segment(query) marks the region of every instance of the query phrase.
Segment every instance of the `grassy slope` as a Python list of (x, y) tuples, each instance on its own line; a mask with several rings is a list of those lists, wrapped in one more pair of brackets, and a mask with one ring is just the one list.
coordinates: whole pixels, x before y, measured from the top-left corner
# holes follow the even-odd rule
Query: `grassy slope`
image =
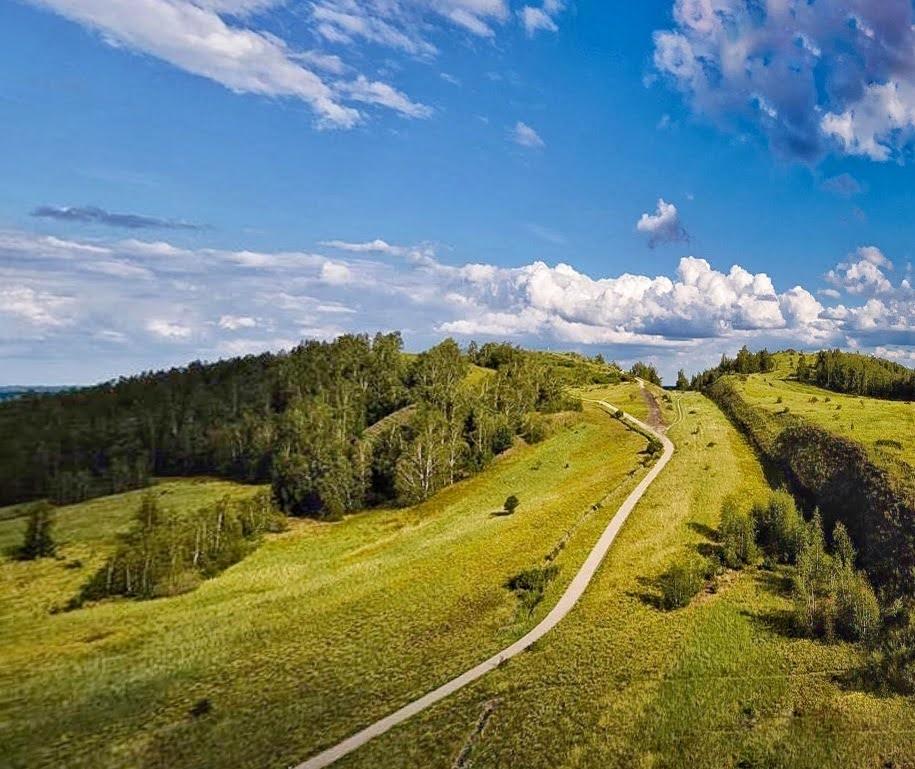
[[(735, 383), (751, 402), (773, 413), (780, 413), (787, 407), (791, 413), (823, 427), (830, 431), (859, 442), (878, 458), (881, 451), (887, 451), (915, 467), (915, 404), (840, 394), (809, 385), (787, 380), (794, 370), (789, 362), (798, 358), (779, 353), (776, 357), (777, 369), (770, 374), (749, 376), (744, 383), (735, 379)], [(883, 447), (879, 450), (875, 443), (882, 439), (896, 440), (902, 445), (901, 449)]]
[[(915, 702), (897, 697), (883, 698), (840, 688), (833, 676), (860, 664), (859, 652), (853, 647), (792, 638), (784, 629), (790, 604), (777, 573), (750, 572), (730, 578), (716, 595), (703, 596), (687, 609), (672, 613), (658, 612), (644, 596), (652, 593), (651, 582), (681, 551), (708, 544), (709, 527), (715, 527), (723, 495), (730, 490), (747, 500), (767, 489), (760, 467), (744, 440), (709, 401), (692, 392), (683, 397), (685, 420), (670, 428), (678, 452), (634, 512), (579, 606), (534, 650), (340, 762), (340, 769), (392, 767), (452, 768), (463, 748), (470, 745), (465, 767), (516, 767), (554, 769), (577, 767), (823, 767), (909, 766), (915, 759)], [(472, 738), (488, 703), (493, 707), (482, 734)]]
[[(246, 560), (186, 596), (150, 602), (110, 602), (70, 613), (49, 615), (46, 609), (71, 597), (133, 508), (120, 497), (98, 500), (62, 513), (63, 560), (36, 563), (0, 562), (3, 601), (0, 624), (0, 710), (6, 766), (128, 767), (284, 767), (347, 735), (492, 653), (531, 626), (558, 596), (613, 511), (640, 475), (632, 469), (646, 441), (591, 407), (542, 445), (517, 447), (480, 475), (446, 490), (419, 508), (358, 514), (338, 524), (296, 523), (291, 531), (270, 540)], [(516, 599), (502, 586), (509, 575), (537, 564), (571, 529), (572, 535), (558, 559), (560, 575), (533, 616), (519, 616)], [(522, 505), (514, 517), (493, 517), (508, 493), (518, 493)], [(212, 713), (194, 720), (188, 710), (204, 696), (212, 702)], [(67, 569), (77, 555), (86, 566)], [(609, 494), (604, 507), (591, 506)]]

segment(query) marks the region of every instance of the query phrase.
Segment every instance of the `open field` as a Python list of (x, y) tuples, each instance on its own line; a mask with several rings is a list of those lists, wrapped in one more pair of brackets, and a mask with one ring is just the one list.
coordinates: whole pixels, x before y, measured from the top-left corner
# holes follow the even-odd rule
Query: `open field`
[(635, 510), (582, 601), (558, 627), (526, 655), (339, 762), (341, 768), (413, 767), (430, 769), (455, 767), (740, 767), (906, 766), (915, 761), (915, 709), (911, 698), (875, 696), (841, 686), (836, 679), (862, 662), (858, 648), (844, 644), (831, 645), (790, 636), (786, 615), (790, 608), (782, 573), (759, 570), (724, 576), (718, 593), (701, 597), (686, 609), (670, 613), (654, 608), (652, 580), (685, 550), (710, 547), (723, 496), (730, 491), (748, 500), (769, 488), (749, 446), (712, 403), (696, 393), (683, 394), (685, 420), (670, 428), (678, 452)]
[[(134, 501), (114, 496), (64, 510), (61, 515), (62, 560), (0, 563), (4, 602), (0, 627), (0, 718), (4, 726), (4, 759), (10, 767), (65, 765), (72, 767), (283, 767), (296, 762), (396, 708), (514, 640), (538, 620), (559, 595), (614, 510), (641, 475), (638, 455), (646, 440), (590, 406), (581, 414), (572, 415), (549, 440), (535, 446), (518, 446), (479, 475), (447, 489), (417, 508), (356, 514), (337, 524), (294, 522), (289, 532), (272, 538), (242, 562), (187, 595), (157, 601), (112, 601), (69, 613), (48, 614), (49, 608), (64, 603), (90, 574), (132, 512)], [(555, 549), (559, 574), (533, 612), (523, 610), (504, 582), (521, 570), (537, 566)], [(226, 489), (178, 482), (171, 491), (174, 504), (185, 493), (189, 505), (203, 504)], [(517, 493), (522, 503), (514, 517), (495, 515), (509, 493)], [(212, 710), (195, 718), (190, 709), (206, 698)], [(4, 527), (22, 527), (20, 519), (2, 523)]]
[[(878, 460), (883, 452), (915, 466), (915, 403), (911, 403), (840, 394), (787, 379), (792, 370), (785, 353), (776, 356), (777, 368), (773, 373), (749, 375), (745, 381), (734, 377), (734, 383), (748, 401), (774, 414), (788, 413), (820, 426), (832, 432), (860, 443)], [(886, 441), (897, 441), (898, 447)]]

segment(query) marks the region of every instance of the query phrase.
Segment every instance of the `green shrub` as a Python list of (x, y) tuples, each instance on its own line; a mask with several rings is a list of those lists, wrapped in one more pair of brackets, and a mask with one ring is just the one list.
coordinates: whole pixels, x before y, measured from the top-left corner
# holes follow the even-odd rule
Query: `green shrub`
[(515, 512), (519, 504), (519, 499), (515, 494), (511, 495), (505, 500), (504, 507), (505, 512), (511, 515)]
[(27, 525), (23, 543), (18, 552), (18, 557), (22, 560), (33, 560), (46, 557), (52, 557), (57, 549), (53, 539), (52, 531), (54, 523), (54, 507), (44, 500), (31, 505), (27, 512)]
[(846, 570), (840, 572), (836, 578), (836, 628), (839, 635), (847, 640), (861, 642), (868, 646), (872, 646), (879, 636), (881, 625), (881, 609), (873, 588), (863, 571), (855, 573)]
[(766, 555), (773, 560), (783, 563), (794, 563), (803, 544), (805, 527), (803, 519), (797, 508), (794, 498), (784, 489), (772, 493), (766, 503), (757, 503), (753, 506), (751, 514), (757, 531), (757, 541)]
[(756, 524), (754, 518), (745, 510), (741, 508), (735, 499), (729, 497), (723, 502), (719, 531), (719, 535), (722, 547), (722, 557), (725, 564), (730, 568), (739, 569), (746, 565), (754, 563), (760, 554), (756, 543)]
[(877, 689), (904, 695), (915, 695), (915, 614), (910, 607), (897, 606), (882, 629), (875, 647), (871, 652), (864, 673), (869, 683)]
[(663, 609), (671, 610), (687, 606), (691, 601), (706, 586), (707, 565), (703, 560), (696, 558), (690, 558), (677, 562), (658, 578), (658, 583), (661, 593), (660, 604)]
[(515, 593), (522, 607), (530, 614), (542, 599), (545, 589), (558, 573), (559, 569), (555, 564), (543, 567), (537, 567), (520, 572), (509, 579), (506, 583), (506, 587)]

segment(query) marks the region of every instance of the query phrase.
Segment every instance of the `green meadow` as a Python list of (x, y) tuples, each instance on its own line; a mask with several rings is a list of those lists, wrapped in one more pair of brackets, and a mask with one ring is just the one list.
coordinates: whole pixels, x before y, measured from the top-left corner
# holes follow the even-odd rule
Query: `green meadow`
[[(147, 601), (111, 600), (70, 612), (57, 612), (101, 564), (128, 523), (143, 492), (133, 492), (60, 509), (58, 527), (59, 557), (31, 563), (0, 561), (0, 693), (4, 765), (12, 767), (281, 767), (293, 764), (415, 698), (519, 637), (552, 606), (617, 507), (644, 471), (639, 459), (647, 441), (594, 406), (581, 413), (559, 416), (553, 436), (534, 446), (519, 444), (477, 476), (446, 489), (416, 508), (362, 512), (335, 523), (293, 521), (288, 532), (270, 537), (249, 557), (185, 596)], [(165, 506), (190, 510), (227, 494), (252, 494), (258, 489), (202, 479), (163, 482), (155, 488)], [(530, 612), (504, 584), (519, 571), (544, 565), (550, 553), (560, 572)], [(0, 537), (7, 546), (17, 543), (25, 523), (7, 508), (0, 523)], [(521, 502), (513, 517), (500, 514), (503, 501), (514, 492)]]
[(687, 608), (668, 613), (655, 608), (655, 578), (685, 552), (712, 548), (722, 500), (730, 492), (749, 502), (770, 488), (750, 447), (712, 403), (696, 393), (681, 394), (684, 418), (669, 429), (678, 451), (635, 510), (581, 602), (566, 619), (528, 653), (339, 762), (340, 769), (483, 767), (671, 767), (838, 767), (909, 766), (915, 759), (915, 708), (910, 697), (878, 697), (846, 685), (843, 680), (863, 663), (860, 648), (793, 637), (786, 572), (757, 569), (723, 574), (716, 592), (701, 595)]
[(794, 415), (861, 444), (878, 460), (883, 453), (896, 457), (915, 467), (915, 403), (840, 394), (789, 379), (799, 355), (776, 354), (776, 370), (767, 374), (752, 374), (745, 378), (735, 378), (734, 383), (749, 401), (771, 413)]

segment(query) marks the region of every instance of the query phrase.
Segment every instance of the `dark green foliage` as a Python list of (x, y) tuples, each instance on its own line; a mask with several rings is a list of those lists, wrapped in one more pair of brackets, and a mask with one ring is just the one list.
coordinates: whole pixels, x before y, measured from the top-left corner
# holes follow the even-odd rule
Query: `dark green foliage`
[(676, 383), (676, 389), (682, 391), (687, 391), (690, 387), (690, 382), (688, 378), (687, 378), (682, 368), (678, 372)]
[(515, 593), (522, 607), (530, 614), (542, 599), (545, 589), (558, 573), (559, 567), (555, 565), (549, 565), (530, 569), (523, 571), (509, 579), (506, 584), (507, 588)]
[(910, 601), (905, 604), (897, 604), (885, 619), (885, 623), (871, 652), (864, 673), (866, 679), (873, 687), (884, 691), (905, 695), (915, 695), (915, 612)]
[(23, 543), (18, 552), (18, 557), (22, 560), (33, 560), (46, 557), (52, 557), (55, 553), (56, 547), (53, 539), (52, 530), (54, 523), (54, 509), (47, 501), (41, 501), (30, 506), (26, 514), (27, 518), (27, 525)]
[(708, 576), (708, 564), (703, 560), (697, 557), (689, 557), (674, 564), (658, 578), (658, 586), (661, 592), (660, 601), (661, 609), (670, 610), (685, 607), (705, 588)]
[(654, 366), (638, 361), (630, 368), (630, 374), (634, 376), (661, 387), (662, 379)]
[(765, 373), (773, 370), (775, 366), (774, 358), (765, 348), (756, 353), (751, 353), (745, 344), (734, 359), (729, 358), (723, 354), (718, 366), (696, 375), (691, 382), (691, 388), (695, 390), (702, 390), (714, 383), (721, 377), (728, 374), (739, 374), (744, 375), (754, 373)]
[(752, 440), (766, 458), (775, 464), (790, 480), (795, 488), (820, 509), (827, 527), (841, 521), (860, 552), (860, 562), (875, 583), (897, 595), (910, 594), (915, 588), (915, 479), (909, 467), (900, 463), (895, 471), (889, 460), (877, 467), (863, 447), (853, 441), (833, 434), (824, 429), (801, 422), (796, 417), (771, 415), (748, 404), (728, 379), (721, 379), (707, 390), (708, 394)]
[(512, 494), (505, 500), (504, 507), (505, 512), (509, 514), (514, 514), (519, 505), (519, 500), (516, 495)]
[(138, 598), (150, 598), (174, 595), (193, 589), (203, 579), (214, 576), (241, 559), (256, 546), (265, 532), (282, 530), (283, 518), (274, 507), (269, 493), (262, 492), (245, 501), (234, 503), (226, 499), (185, 515), (161, 508), (155, 492), (149, 492), (142, 500), (130, 531), (121, 537), (116, 551), (70, 605), (74, 608), (87, 600), (96, 600), (117, 595)]
[(808, 366), (805, 360), (797, 369), (797, 379), (837, 392), (882, 398), (908, 400), (915, 398), (915, 371), (902, 365), (873, 356), (844, 352), (837, 349), (820, 351), (813, 366)]
[(735, 569), (740, 569), (755, 562), (759, 556), (759, 552), (756, 542), (756, 523), (754, 517), (732, 497), (727, 497), (723, 503), (719, 529), (719, 536), (722, 549), (722, 557), (726, 566)]
[(771, 494), (765, 502), (754, 503), (751, 514), (757, 535), (757, 541), (766, 556), (772, 560), (783, 563), (794, 563), (804, 543), (805, 527), (803, 519), (791, 494), (784, 490), (780, 490)]

